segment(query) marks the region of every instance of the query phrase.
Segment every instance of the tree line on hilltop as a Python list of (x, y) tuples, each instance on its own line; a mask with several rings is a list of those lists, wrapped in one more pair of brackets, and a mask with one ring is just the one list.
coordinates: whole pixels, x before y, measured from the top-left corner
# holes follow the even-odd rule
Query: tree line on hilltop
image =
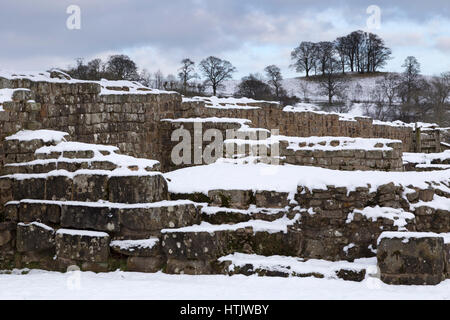
[[(367, 116), (382, 120), (401, 120), (407, 122), (430, 121), (450, 126), (450, 72), (445, 72), (438, 76), (428, 78), (421, 75), (420, 62), (413, 56), (406, 57), (402, 73), (379, 73), (386, 65), (393, 52), (378, 35), (361, 31), (355, 31), (345, 36), (339, 37), (333, 41), (309, 42), (301, 42), (291, 53), (291, 67), (297, 72), (305, 74), (305, 78), (299, 80), (299, 90), (303, 97), (289, 95), (283, 84), (283, 76), (279, 67), (275, 65), (270, 65), (263, 69), (263, 73), (253, 73), (243, 77), (236, 87), (233, 96), (252, 98), (258, 100), (267, 100), (280, 101), (283, 105), (292, 104), (301, 101), (309, 102), (310, 85), (314, 83), (317, 93), (328, 98), (326, 103), (322, 104), (324, 109), (330, 111), (347, 112), (355, 103), (361, 103)], [(76, 65), (68, 68), (67, 73), (75, 78), (87, 80), (99, 80), (103, 78), (110, 80), (124, 80), (137, 81), (148, 87), (163, 90), (177, 91), (186, 96), (206, 96), (208, 87), (214, 96), (218, 92), (237, 70), (229, 61), (213, 56), (205, 58), (197, 64), (189, 58), (181, 60), (177, 75), (165, 75), (159, 70), (153, 73), (145, 69), (140, 70), (135, 62), (127, 55), (112, 55), (105, 61), (94, 59), (86, 62), (82, 59), (76, 59)], [(369, 99), (362, 100), (358, 97), (363, 89), (359, 83), (352, 87), (351, 82), (353, 74), (378, 74), (375, 87), (364, 93)]]

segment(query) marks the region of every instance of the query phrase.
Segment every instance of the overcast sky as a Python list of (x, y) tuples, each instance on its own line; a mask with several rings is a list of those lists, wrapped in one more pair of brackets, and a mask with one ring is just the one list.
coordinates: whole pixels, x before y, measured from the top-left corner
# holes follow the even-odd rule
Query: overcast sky
[[(450, 69), (450, 0), (385, 0), (371, 1), (351, 0), (347, 1), (297, 0), (144, 0), (0, 0), (0, 69), (29, 71), (46, 70), (51, 67), (66, 67), (79, 57), (89, 59), (97, 57), (105, 58), (112, 53), (128, 54), (141, 67), (153, 72), (160, 69), (166, 74), (176, 73), (181, 59), (188, 57), (197, 62), (211, 54), (229, 60), (239, 69), (234, 78), (239, 78), (251, 72), (262, 72), (265, 66), (275, 63), (281, 67), (285, 77), (297, 76), (289, 67), (291, 50), (302, 41), (314, 41), (333, 40), (337, 37), (359, 29), (378, 33), (393, 50), (393, 57), (385, 70), (400, 71), (402, 62), (408, 54), (416, 56), (422, 65), (423, 73), (433, 75)], [(81, 30), (69, 30), (66, 26), (67, 15), (66, 10), (69, 5), (78, 5), (81, 10)], [(369, 5), (378, 5), (381, 10), (380, 29), (368, 30), (367, 21), (370, 15), (366, 11)]]

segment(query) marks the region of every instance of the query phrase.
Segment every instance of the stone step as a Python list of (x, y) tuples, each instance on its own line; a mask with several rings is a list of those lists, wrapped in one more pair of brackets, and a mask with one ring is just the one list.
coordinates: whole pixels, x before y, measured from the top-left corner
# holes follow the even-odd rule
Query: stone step
[(202, 217), (202, 221), (207, 222), (213, 224), (230, 224), (244, 222), (252, 220), (274, 221), (281, 218), (287, 214), (288, 210), (283, 209), (267, 208), (260, 208), (255, 205), (251, 205), (249, 209), (245, 210), (241, 209), (234, 209), (221, 207), (207, 206), (202, 207), (201, 211)]
[(249, 276), (255, 274), (259, 276), (294, 277), (311, 277), (331, 279), (340, 279), (361, 282), (369, 275), (373, 276), (377, 272), (376, 263), (376, 258), (368, 258), (358, 259), (353, 262), (343, 261), (337, 261), (333, 262), (324, 260), (315, 260), (317, 259), (306, 260), (301, 258), (284, 256), (263, 256), (251, 254), (235, 253), (218, 259), (219, 263), (223, 264), (225, 269), (229, 275), (243, 274)]
[(213, 269), (219, 257), (237, 252), (254, 253), (264, 255), (295, 255), (299, 245), (299, 240), (296, 233), (287, 232), (288, 226), (292, 225), (301, 217), (298, 213), (294, 218), (290, 219), (286, 216), (271, 222), (260, 220), (254, 220), (233, 224), (214, 225), (204, 222), (198, 225), (175, 229), (165, 229), (161, 231), (161, 241), (162, 250), (167, 258), (167, 273), (181, 273), (206, 274), (217, 272)]
[(113, 171), (103, 170), (80, 170), (73, 172), (69, 172), (65, 170), (56, 170), (48, 173), (32, 174), (17, 174), (7, 175), (0, 177), (0, 182), (10, 188), (3, 188), (9, 192), (11, 200), (33, 199), (56, 200), (91, 201), (106, 200), (119, 203), (145, 203), (161, 201), (168, 199), (167, 182), (161, 173), (157, 172), (137, 171), (122, 168)]
[(35, 158), (35, 151), (43, 147), (47, 147), (54, 146), (64, 140), (68, 140), (69, 136), (68, 133), (50, 130), (22, 130), (10, 136), (6, 137), (3, 143), (3, 147), (5, 155), (5, 163), (13, 163), (31, 161)]
[(69, 172), (73, 172), (84, 169), (91, 170), (113, 170), (119, 167), (115, 163), (107, 161), (86, 161), (86, 159), (72, 159), (68, 161), (67, 159), (62, 160), (60, 159), (47, 159), (45, 160), (35, 160), (27, 162), (20, 163), (16, 163), (8, 164), (4, 166), (4, 174), (8, 174), (25, 173), (29, 174), (36, 173), (47, 173), (51, 171), (58, 170), (65, 170)]
[(83, 230), (91, 230), (108, 232), (118, 239), (141, 239), (145, 237), (158, 236), (163, 228), (178, 228), (191, 225), (200, 222), (200, 216), (198, 212), (198, 204), (187, 200), (153, 202), (155, 203), (132, 204), (101, 202), (52, 201), (26, 199), (28, 200), (14, 201), (5, 204), (5, 220), (9, 221), (29, 223), (39, 221), (55, 228), (71, 228)]

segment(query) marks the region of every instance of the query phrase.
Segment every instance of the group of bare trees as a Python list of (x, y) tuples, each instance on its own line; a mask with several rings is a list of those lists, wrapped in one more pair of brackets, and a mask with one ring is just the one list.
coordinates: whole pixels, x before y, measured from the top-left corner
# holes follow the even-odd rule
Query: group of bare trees
[(66, 72), (71, 76), (78, 79), (89, 80), (99, 80), (103, 78), (114, 80), (129, 80), (134, 81), (139, 80), (138, 68), (135, 62), (125, 55), (111, 55), (105, 63), (100, 59), (94, 59), (86, 63), (85, 64), (82, 58), (76, 59), (76, 66), (68, 69)]
[[(211, 88), (213, 95), (217, 95), (217, 90), (222, 86), (224, 81), (232, 78), (232, 75), (237, 69), (228, 61), (212, 56), (204, 59), (198, 64), (198, 69), (203, 78), (196, 72), (196, 63), (187, 57), (181, 61), (181, 65), (178, 71), (177, 77), (170, 75), (165, 78), (165, 81), (155, 81), (158, 83), (153, 83), (149, 80), (148, 86), (161, 89), (177, 91), (185, 95), (204, 95), (207, 87)], [(157, 78), (155, 73), (155, 79)], [(162, 75), (159, 70), (161, 77)]]
[(308, 78), (313, 70), (316, 76), (319, 72), (324, 75), (329, 72), (331, 68), (336, 71), (345, 74), (346, 71), (364, 73), (372, 73), (377, 71), (384, 66), (389, 59), (392, 53), (390, 49), (386, 46), (384, 40), (377, 35), (359, 30), (338, 38), (334, 41), (324, 41), (316, 43), (312, 42), (301, 42), (299, 46), (294, 49), (291, 54), (291, 58), (293, 62), (292, 66), (298, 72), (305, 72)]
[(294, 96), (289, 96), (283, 85), (283, 77), (280, 68), (275, 65), (269, 65), (264, 70), (264, 75), (257, 73), (242, 78), (235, 91), (234, 96), (238, 98), (243, 97), (251, 98), (257, 100), (268, 100), (281, 102), (283, 105), (292, 104), (299, 102), (298, 98)]
[(198, 67), (200, 72), (203, 77), (203, 82), (197, 72), (195, 62), (188, 58), (181, 60), (181, 66), (178, 71), (177, 77), (170, 74), (166, 76), (159, 70), (152, 74), (144, 68), (140, 73), (135, 62), (125, 55), (111, 55), (105, 63), (100, 59), (94, 59), (86, 63), (81, 58), (76, 60), (76, 66), (69, 68), (66, 72), (70, 75), (75, 78), (86, 80), (99, 80), (103, 78), (110, 80), (121, 80), (138, 81), (147, 86), (158, 89), (178, 91), (186, 95), (204, 94), (207, 87), (211, 87), (214, 96), (217, 94), (217, 90), (222, 86), (224, 81), (232, 78), (232, 74), (237, 70), (229, 61), (212, 56), (205, 58), (200, 62)]
[(402, 73), (388, 73), (376, 81), (376, 85), (371, 93), (370, 102), (366, 102), (366, 114), (380, 120), (391, 120), (398, 119), (407, 122), (415, 122), (420, 121), (437, 123), (444, 126), (450, 126), (450, 72), (444, 72), (439, 76), (429, 77), (427, 78), (421, 75), (421, 66), (417, 59), (412, 56), (408, 56), (405, 60)]

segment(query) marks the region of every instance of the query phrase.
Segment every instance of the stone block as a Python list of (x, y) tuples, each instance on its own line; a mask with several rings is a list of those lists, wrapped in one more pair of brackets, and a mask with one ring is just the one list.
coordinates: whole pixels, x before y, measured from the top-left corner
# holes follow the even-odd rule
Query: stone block
[(61, 205), (61, 227), (66, 228), (83, 229), (101, 231), (116, 233), (120, 230), (119, 214), (119, 210), (115, 208), (111, 208), (104, 206), (100, 206), (94, 203), (90, 206), (87, 202), (86, 205)]
[(108, 176), (99, 174), (76, 174), (73, 179), (73, 199), (77, 201), (85, 201), (94, 202), (100, 200), (104, 200), (108, 199), (107, 187), (108, 183)]
[(212, 190), (208, 192), (208, 197), (212, 200), (212, 204), (217, 206), (230, 208), (243, 209), (248, 209), (250, 205), (255, 203), (254, 194), (252, 190)]
[(108, 181), (109, 201), (120, 203), (147, 203), (160, 201), (168, 199), (168, 190), (167, 183), (161, 173), (156, 173), (152, 175), (136, 176), (111, 176)]
[(377, 253), (378, 265), (380, 269), (382, 281), (389, 284), (406, 285), (435, 285), (441, 282), (445, 277), (445, 265), (444, 238), (438, 235), (403, 232), (386, 232), (380, 235)]
[(60, 200), (65, 201), (72, 200), (72, 179), (68, 177), (64, 176), (48, 176), (46, 184), (46, 200)]
[(60, 205), (56, 204), (52, 204), (47, 202), (21, 202), (19, 206), (18, 216), (20, 222), (30, 223), (34, 221), (39, 221), (45, 224), (60, 224), (61, 209)]
[(157, 235), (161, 229), (170, 228), (179, 228), (195, 224), (200, 222), (200, 216), (197, 207), (193, 204), (172, 204), (163, 202), (158, 205), (156, 203), (146, 207), (126, 208), (120, 209), (120, 213), (121, 235), (136, 238)]
[(279, 192), (271, 191), (258, 191), (255, 195), (256, 205), (257, 207), (268, 208), (283, 208), (289, 205), (288, 194), (288, 193)]
[(163, 267), (165, 263), (165, 259), (164, 258), (160, 256), (161, 257), (129, 257), (127, 260), (127, 271), (135, 272), (154, 273), (160, 271)]
[(91, 262), (96, 263), (103, 262), (107, 262), (109, 254), (109, 248), (110, 238), (107, 233), (90, 231), (65, 229), (59, 229), (56, 233), (55, 239), (56, 247), (56, 256), (59, 258), (85, 262)]
[(32, 178), (30, 179), (17, 180), (13, 179), (12, 183), (12, 187), (13, 195), (14, 200), (31, 199), (45, 199), (45, 194), (46, 178)]
[(19, 223), (17, 226), (17, 233), (16, 244), (18, 252), (24, 252), (43, 251), (50, 250), (55, 248), (54, 236), (55, 232), (54, 229), (48, 226), (41, 223), (33, 222), (29, 224)]

